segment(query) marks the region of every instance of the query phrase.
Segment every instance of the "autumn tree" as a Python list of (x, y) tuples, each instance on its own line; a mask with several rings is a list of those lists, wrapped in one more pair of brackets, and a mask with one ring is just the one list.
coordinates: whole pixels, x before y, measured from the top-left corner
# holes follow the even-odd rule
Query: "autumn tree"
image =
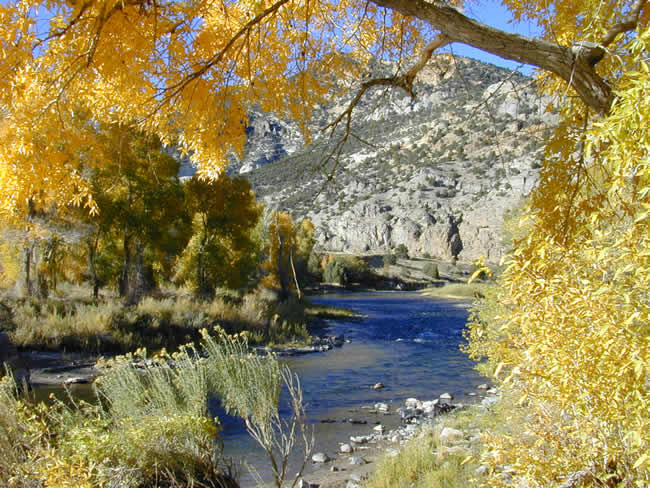
[(292, 282), (293, 276), (292, 261), (295, 248), (295, 225), (293, 219), (287, 212), (273, 211), (267, 216), (268, 224), (266, 235), (265, 253), (267, 257), (263, 267), (266, 273), (263, 283), (268, 287), (279, 290), (280, 300), (284, 302), (290, 295), (292, 289), (296, 290), (296, 281)]
[(195, 177), (188, 181), (184, 185), (187, 210), (193, 218), (193, 235), (179, 259), (176, 276), (177, 280), (192, 287), (201, 297), (209, 297), (214, 295), (215, 288), (221, 286), (237, 289), (247, 285), (258, 264), (260, 244), (256, 239), (253, 231), (261, 215), (261, 205), (257, 203), (249, 182), (243, 178), (232, 178), (224, 174), (215, 180), (207, 180)]
[[(86, 239), (89, 272), (95, 293), (102, 282), (116, 280), (120, 296), (135, 300), (155, 287), (154, 266), (164, 276), (171, 276), (174, 258), (184, 247), (189, 237), (189, 218), (185, 210), (183, 189), (177, 176), (181, 164), (163, 151), (158, 140), (123, 126), (108, 126), (98, 133), (96, 143), (102, 150), (103, 166), (90, 169), (92, 189), (98, 212), (85, 219), (91, 227)], [(101, 273), (99, 267), (104, 257), (112, 261), (121, 261), (121, 266), (104, 267)], [(114, 276), (116, 270), (120, 275)]]

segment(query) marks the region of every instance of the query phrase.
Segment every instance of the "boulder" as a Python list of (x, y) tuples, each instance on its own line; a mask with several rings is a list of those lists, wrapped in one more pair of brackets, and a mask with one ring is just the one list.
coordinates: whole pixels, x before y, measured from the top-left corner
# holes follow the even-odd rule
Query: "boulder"
[(340, 446), (339, 451), (342, 453), (351, 453), (353, 450), (352, 446), (350, 445), (351, 444), (345, 443)]
[(320, 452), (316, 453), (312, 456), (312, 461), (315, 463), (326, 463), (331, 460), (330, 459), (325, 453)]
[(357, 456), (351, 456), (349, 459), (349, 464), (352, 465), (363, 465), (367, 463), (367, 462), (364, 458)]
[(444, 427), (440, 434), (440, 441), (443, 443), (448, 443), (464, 439), (464, 434), (462, 431), (452, 428), (448, 427)]

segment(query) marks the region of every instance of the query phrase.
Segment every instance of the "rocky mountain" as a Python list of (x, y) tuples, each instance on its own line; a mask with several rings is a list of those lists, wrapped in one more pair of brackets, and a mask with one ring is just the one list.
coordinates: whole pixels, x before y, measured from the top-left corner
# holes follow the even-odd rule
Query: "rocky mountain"
[(318, 245), (323, 250), (356, 253), (384, 253), (404, 243), (411, 256), (430, 256), (445, 260), (470, 261), (483, 254), (489, 261), (497, 261), (503, 253), (502, 228), (504, 214), (520, 204), (536, 183), (542, 142), (556, 118), (546, 110), (549, 100), (538, 95), (530, 79), (519, 74), (474, 60), (441, 55), (431, 61), (419, 76), (415, 100), (396, 89), (369, 91), (354, 111), (349, 133), (340, 125), (333, 133), (322, 129), (348, 106), (350, 98), (335, 101), (316, 109), (311, 131), (318, 136), (306, 146), (296, 125), (259, 113), (252, 114), (246, 157), (234, 165), (250, 179), (259, 197), (270, 207), (288, 211), (297, 219), (308, 217), (316, 224)]

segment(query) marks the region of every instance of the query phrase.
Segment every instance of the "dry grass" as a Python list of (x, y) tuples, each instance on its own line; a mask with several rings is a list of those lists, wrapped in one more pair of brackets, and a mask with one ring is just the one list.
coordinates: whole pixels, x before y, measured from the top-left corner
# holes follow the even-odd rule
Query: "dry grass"
[(262, 290), (242, 296), (232, 293), (221, 292), (212, 301), (203, 301), (184, 294), (170, 294), (162, 298), (147, 297), (135, 306), (127, 306), (117, 298), (96, 302), (53, 299), (37, 301), (4, 299), (4, 303), (12, 310), (11, 316), (5, 318), (0, 326), (9, 332), (12, 340), (17, 346), (33, 349), (79, 351), (95, 353), (128, 352), (142, 346), (154, 351), (163, 348), (174, 350), (182, 344), (198, 341), (200, 329), (212, 329), (218, 325), (231, 334), (247, 332), (250, 343), (269, 343), (280, 344), (296, 341), (307, 344), (310, 339), (309, 324), (318, 318), (352, 316), (351, 312), (311, 305), (308, 301), (291, 300), (280, 304), (272, 301), (272, 296)]
[(495, 286), (491, 283), (479, 283), (475, 282), (471, 284), (463, 283), (453, 283), (440, 287), (433, 287), (422, 290), (421, 293), (426, 296), (440, 298), (465, 299), (472, 299), (483, 296), (488, 288)]

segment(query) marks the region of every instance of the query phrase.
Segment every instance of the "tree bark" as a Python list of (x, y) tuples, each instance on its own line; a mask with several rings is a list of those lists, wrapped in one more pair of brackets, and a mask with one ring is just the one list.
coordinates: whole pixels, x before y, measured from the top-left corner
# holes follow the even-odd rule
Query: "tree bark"
[(279, 222), (277, 222), (276, 227), (277, 236), (278, 242), (278, 276), (280, 284), (280, 301), (286, 301), (289, 297), (290, 294), (289, 289), (289, 280), (285, 271), (284, 266), (284, 255), (284, 240), (281, 233)]
[(574, 88), (585, 104), (600, 114), (608, 114), (612, 101), (612, 93), (610, 88), (596, 72), (593, 66), (605, 55), (602, 47), (585, 43), (568, 47), (544, 41), (502, 31), (468, 18), (455, 9), (439, 0), (434, 0), (430, 3), (424, 0), (371, 0), (376, 4), (399, 12), (407, 16), (418, 18), (432, 25), (451, 41), (466, 44), (507, 59), (535, 66), (556, 74)]
[(130, 285), (130, 272), (131, 264), (130, 241), (130, 237), (129, 233), (125, 230), (123, 238), (123, 250), (124, 254), (123, 261), (123, 265), (121, 275), (119, 281), (119, 291), (120, 297), (126, 297), (128, 293)]

